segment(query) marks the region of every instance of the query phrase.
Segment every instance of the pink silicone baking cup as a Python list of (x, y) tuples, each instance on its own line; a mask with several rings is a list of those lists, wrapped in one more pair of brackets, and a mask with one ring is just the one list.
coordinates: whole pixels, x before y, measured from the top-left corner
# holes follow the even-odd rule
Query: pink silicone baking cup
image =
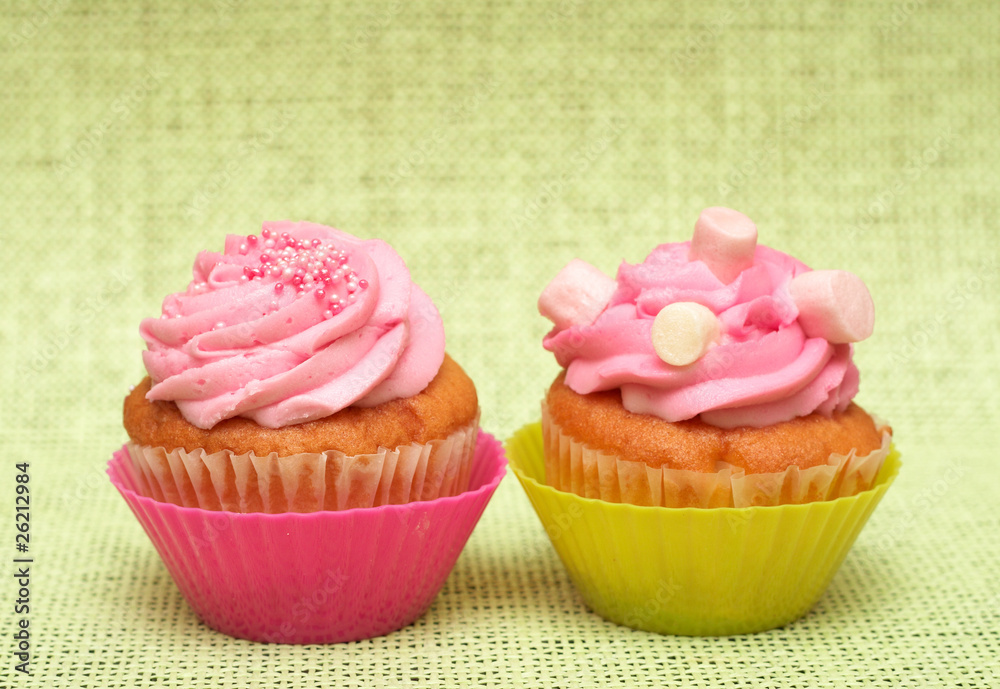
[(468, 490), (458, 495), (398, 505), (305, 513), (236, 513), (179, 506), (138, 495), (130, 459), (124, 447), (113, 455), (107, 468), (111, 480), (135, 514), (189, 605), (207, 625), (230, 636), (264, 642), (298, 644), (346, 642), (388, 634), (414, 622), (426, 611), (440, 590), (506, 470), (507, 463), (502, 446), (492, 435), (479, 431)]

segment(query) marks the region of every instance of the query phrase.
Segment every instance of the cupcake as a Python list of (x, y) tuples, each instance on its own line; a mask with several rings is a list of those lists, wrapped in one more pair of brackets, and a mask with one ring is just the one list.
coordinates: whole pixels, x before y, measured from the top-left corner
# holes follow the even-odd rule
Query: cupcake
[(145, 529), (188, 603), (208, 625), (231, 636), (278, 643), (323, 643), (362, 639), (391, 632), (416, 620), (435, 598), (506, 469), (501, 446), (480, 429), (476, 388), (460, 366), (446, 354), (442, 320), (428, 296), (412, 281), (402, 258), (383, 240), (365, 240), (310, 222), (268, 222), (258, 235), (227, 236), (223, 252), (200, 252), (187, 290), (166, 297), (160, 317), (143, 320), (139, 330), (148, 347), (142, 356), (148, 374), (124, 400), (124, 427), (130, 439), (109, 464), (109, 476)]
[(148, 374), (124, 400), (124, 425), (130, 439), (128, 450), (147, 496), (179, 505), (240, 512), (305, 512), (398, 504), (458, 494), (466, 489), (479, 421), (475, 386), (459, 365), (445, 354), (444, 332), (439, 313), (425, 293), (412, 282), (403, 260), (383, 240), (364, 240), (312, 223), (268, 222), (259, 235), (227, 236), (224, 252), (201, 252), (194, 263), (194, 277), (185, 291), (167, 296), (160, 317), (143, 320), (139, 330), (148, 347), (142, 358)]
[[(842, 270), (815, 270), (779, 251), (757, 244), (757, 228), (748, 217), (727, 208), (708, 208), (699, 215), (691, 242), (661, 244), (639, 265), (622, 264), (614, 280), (580, 259), (572, 261), (550, 282), (539, 299), (539, 311), (555, 324), (543, 343), (563, 368), (544, 396), (541, 427), (524, 429), (512, 442), (510, 459), (588, 605), (616, 622), (654, 631), (695, 634), (730, 634), (770, 628), (799, 617), (817, 600), (898, 467), (891, 445), (891, 428), (853, 402), (860, 383), (851, 348), (873, 332), (874, 306), (862, 280)], [(610, 557), (622, 569), (620, 579), (606, 561)]]

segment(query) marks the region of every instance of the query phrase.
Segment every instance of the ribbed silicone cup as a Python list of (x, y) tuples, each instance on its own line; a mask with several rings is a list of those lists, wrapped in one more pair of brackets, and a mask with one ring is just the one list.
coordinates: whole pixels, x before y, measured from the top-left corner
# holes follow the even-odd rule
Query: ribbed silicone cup
[(853, 496), (804, 504), (737, 508), (674, 508), (611, 503), (557, 490), (544, 484), (544, 460), (540, 423), (523, 427), (505, 443), (512, 469), (530, 499), (557, 552), (588, 607), (606, 619), (633, 628), (667, 634), (709, 636), (742, 634), (777, 628), (802, 616), (819, 600), (871, 514), (902, 466), (893, 447), (871, 489)]
[(502, 447), (489, 433), (479, 433), (468, 490), (458, 495), (398, 505), (305, 513), (234, 513), (183, 507), (138, 495), (131, 462), (124, 447), (113, 455), (108, 467), (109, 476), (145, 530), (185, 599), (207, 625), (227, 635), (256, 641), (298, 644), (344, 642), (384, 635), (414, 622), (424, 613), (438, 593), (505, 472), (507, 464)]

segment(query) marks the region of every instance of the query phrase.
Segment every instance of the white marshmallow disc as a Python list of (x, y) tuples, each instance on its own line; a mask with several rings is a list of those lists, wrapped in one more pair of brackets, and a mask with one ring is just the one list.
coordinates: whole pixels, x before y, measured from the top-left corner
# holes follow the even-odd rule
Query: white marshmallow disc
[(686, 366), (698, 360), (718, 337), (720, 333), (720, 324), (714, 313), (703, 305), (693, 302), (676, 302), (663, 307), (654, 319), (651, 336), (654, 349), (659, 357), (666, 363), (676, 366)]

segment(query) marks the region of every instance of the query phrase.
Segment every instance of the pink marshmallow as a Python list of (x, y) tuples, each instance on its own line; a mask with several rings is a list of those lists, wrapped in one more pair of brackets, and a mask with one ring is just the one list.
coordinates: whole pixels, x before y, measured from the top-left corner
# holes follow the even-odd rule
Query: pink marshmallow
[(748, 217), (737, 211), (722, 207), (711, 207), (703, 210), (696, 223), (689, 254), (689, 260), (700, 260), (725, 284), (731, 283), (744, 270), (752, 266), (757, 239), (757, 227)]
[(608, 304), (617, 287), (617, 282), (603, 273), (595, 267), (579, 259), (573, 259), (557, 274), (541, 293), (538, 302), (539, 313), (554, 323), (559, 330), (576, 325), (583, 325), (592, 323)]
[(823, 338), (834, 344), (857, 342), (865, 339), (872, 334), (874, 325), (874, 303), (866, 286), (858, 276), (843, 270), (814, 270), (796, 276), (789, 284), (789, 292), (799, 311), (798, 320), (807, 336)]

